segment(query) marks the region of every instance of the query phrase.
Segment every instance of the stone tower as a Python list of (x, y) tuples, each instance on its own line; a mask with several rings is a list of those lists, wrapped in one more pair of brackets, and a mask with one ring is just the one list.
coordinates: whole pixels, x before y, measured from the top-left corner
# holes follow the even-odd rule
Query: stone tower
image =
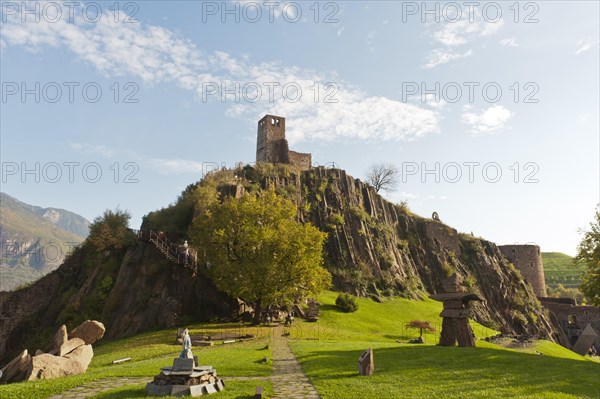
[(256, 162), (285, 163), (289, 163), (287, 141), (285, 138), (285, 118), (271, 115), (266, 115), (258, 122), (257, 141)]
[(311, 169), (311, 154), (300, 153), (289, 150), (288, 143), (285, 137), (285, 118), (278, 116), (270, 115), (266, 115), (258, 122), (257, 137), (256, 162), (276, 163), (290, 164), (298, 167), (302, 170)]
[(523, 277), (532, 287), (534, 292), (537, 297), (547, 297), (544, 272), (543, 267), (543, 263), (539, 246), (535, 245), (503, 245), (498, 247), (502, 253), (521, 273)]

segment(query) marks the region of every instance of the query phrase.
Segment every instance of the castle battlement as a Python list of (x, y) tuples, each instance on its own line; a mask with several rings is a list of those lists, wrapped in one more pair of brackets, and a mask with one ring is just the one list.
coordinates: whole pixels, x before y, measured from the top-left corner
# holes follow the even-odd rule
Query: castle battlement
[(266, 115), (258, 121), (257, 139), (256, 162), (278, 163), (289, 164), (299, 167), (302, 170), (310, 169), (312, 165), (312, 156), (308, 153), (301, 153), (289, 150), (287, 139), (285, 137), (285, 118), (278, 116), (270, 115)]

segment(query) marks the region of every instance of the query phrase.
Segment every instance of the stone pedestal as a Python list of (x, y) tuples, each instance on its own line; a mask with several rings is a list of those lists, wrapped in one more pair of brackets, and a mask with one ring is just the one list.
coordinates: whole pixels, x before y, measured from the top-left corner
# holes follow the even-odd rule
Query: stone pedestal
[(147, 384), (146, 391), (149, 396), (199, 396), (206, 395), (218, 392), (224, 390), (224, 383), (222, 379), (218, 377), (215, 369), (211, 366), (194, 366), (194, 359), (175, 359), (172, 367), (161, 368), (161, 372), (156, 376), (152, 382)]

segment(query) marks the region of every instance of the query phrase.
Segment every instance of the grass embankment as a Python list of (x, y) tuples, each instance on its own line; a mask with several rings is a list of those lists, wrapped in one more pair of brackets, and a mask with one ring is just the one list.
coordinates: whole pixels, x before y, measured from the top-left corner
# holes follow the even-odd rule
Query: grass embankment
[[(45, 398), (92, 381), (110, 378), (129, 377), (147, 377), (148, 383), (164, 367), (172, 364), (172, 359), (178, 356), (182, 346), (175, 343), (175, 331), (171, 329), (145, 333), (129, 338), (108, 342), (99, 341), (94, 349), (95, 355), (86, 374), (82, 375), (49, 380), (34, 381), (0, 386), (0, 398), (19, 398), (28, 399)], [(221, 324), (217, 325), (197, 325), (190, 327), (190, 335), (201, 335), (213, 333), (233, 332), (254, 333), (258, 338), (247, 342), (223, 345), (218, 343), (212, 347), (193, 347), (193, 353), (198, 356), (201, 364), (214, 366), (225, 382), (227, 388), (216, 396), (223, 399), (242, 398), (254, 392), (254, 386), (263, 386), (268, 392), (272, 392), (271, 384), (267, 377), (271, 375), (271, 364), (262, 362), (263, 357), (271, 358), (271, 350), (266, 347), (273, 330), (266, 327), (240, 330), (240, 326), (233, 324)], [(139, 398), (146, 397), (144, 388), (145, 384), (116, 388), (95, 397), (102, 398)], [(227, 380), (228, 377), (259, 377), (251, 381), (241, 381)], [(111, 361), (131, 356), (132, 361), (120, 364), (113, 365)]]
[[(428, 320), (434, 325), (439, 325), (440, 304), (433, 301), (410, 301), (399, 299), (380, 304), (367, 300), (359, 300), (359, 311), (351, 314), (341, 313), (334, 308), (335, 294), (327, 293), (319, 298), (325, 311), (319, 322), (326, 326), (336, 326), (330, 340), (317, 341), (302, 339), (295, 339), (291, 345), (299, 361), (323, 398), (330, 399), (354, 398), (369, 399), (404, 398), (528, 398), (533, 399), (556, 398), (598, 398), (600, 394), (600, 365), (550, 342), (540, 341), (535, 346), (520, 350), (508, 349), (481, 340), (477, 340), (477, 348), (451, 348), (434, 346), (436, 340), (431, 335), (424, 345), (403, 343), (419, 334), (403, 328), (404, 324), (414, 319)], [(357, 376), (357, 359), (366, 348), (374, 349), (375, 373), (370, 377)], [(478, 338), (494, 333), (476, 323), (471, 323)]]

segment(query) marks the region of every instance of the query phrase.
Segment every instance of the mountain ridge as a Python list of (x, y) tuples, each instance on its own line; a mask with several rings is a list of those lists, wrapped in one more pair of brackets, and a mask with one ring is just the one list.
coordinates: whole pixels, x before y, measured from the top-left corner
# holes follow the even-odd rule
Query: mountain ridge
[(89, 232), (89, 222), (81, 216), (66, 210), (52, 207), (44, 208), (25, 203), (1, 191), (0, 196), (0, 243), (2, 250), (2, 261), (0, 265), (0, 290), (10, 290), (33, 281), (58, 267), (69, 252), (83, 241)]

